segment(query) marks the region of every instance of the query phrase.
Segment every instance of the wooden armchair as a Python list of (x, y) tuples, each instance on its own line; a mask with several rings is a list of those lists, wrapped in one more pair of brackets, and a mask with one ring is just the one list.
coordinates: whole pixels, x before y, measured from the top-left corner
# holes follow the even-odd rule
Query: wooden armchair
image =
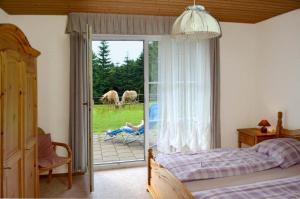
[[(48, 181), (50, 182), (52, 178), (52, 174), (53, 168), (66, 164), (68, 165), (68, 188), (70, 189), (72, 186), (72, 153), (71, 149), (68, 144), (56, 142), (51, 141), (51, 137), (50, 134), (46, 134), (44, 130), (40, 128), (38, 128), (38, 155), (39, 173), (41, 173), (49, 170)], [(66, 149), (68, 153), (68, 157), (63, 157), (56, 155), (56, 151), (57, 145)]]

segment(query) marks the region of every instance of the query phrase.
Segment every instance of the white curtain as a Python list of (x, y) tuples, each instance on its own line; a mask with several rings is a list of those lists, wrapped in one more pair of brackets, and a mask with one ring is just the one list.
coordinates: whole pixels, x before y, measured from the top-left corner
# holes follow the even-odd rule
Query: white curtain
[(159, 44), (158, 73), (158, 94), (159, 116), (160, 120), (158, 124), (157, 146), (159, 151), (167, 153), (172, 152), (179, 152), (194, 151), (210, 148), (210, 133), (211, 123), (210, 119), (211, 95), (210, 64), (210, 48), (209, 40), (196, 41), (182, 40), (176, 40), (166, 36)]

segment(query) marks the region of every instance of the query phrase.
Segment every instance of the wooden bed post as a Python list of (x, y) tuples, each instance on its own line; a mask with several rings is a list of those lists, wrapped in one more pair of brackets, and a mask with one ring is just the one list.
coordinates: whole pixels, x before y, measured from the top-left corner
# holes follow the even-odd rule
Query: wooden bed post
[(277, 137), (279, 137), (279, 136), (282, 132), (283, 127), (282, 122), (283, 113), (282, 112), (278, 112), (278, 119), (277, 123), (276, 132)]
[(150, 149), (148, 149), (148, 185), (150, 185), (151, 181), (151, 159), (153, 159), (153, 151), (150, 147)]

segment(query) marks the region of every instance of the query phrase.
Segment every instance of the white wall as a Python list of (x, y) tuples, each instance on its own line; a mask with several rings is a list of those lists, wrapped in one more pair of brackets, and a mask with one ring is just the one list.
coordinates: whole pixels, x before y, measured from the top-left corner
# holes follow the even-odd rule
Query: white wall
[(300, 9), (275, 17), (257, 24), (258, 36), (258, 44), (259, 54), (257, 58), (259, 66), (257, 72), (260, 88), (258, 96), (260, 98), (257, 119), (265, 118), (269, 119), (276, 125), (276, 114), (280, 109), (284, 114), (284, 126), (291, 129), (300, 128), (300, 47)]
[(235, 130), (238, 128), (255, 127), (260, 120), (264, 118), (268, 119), (274, 127), (277, 124), (277, 111), (283, 111), (284, 115), (284, 127), (291, 129), (300, 128), (299, 118), (300, 118), (300, 46), (300, 9), (293, 11), (253, 25), (248, 24), (226, 23), (221, 23), (223, 34), (220, 42), (221, 82), (221, 125), (222, 147), (228, 147), (237, 146), (237, 135)]
[(38, 72), (38, 125), (46, 131), (51, 133), (53, 140), (65, 142), (68, 142), (69, 102), (69, 69), (70, 65), (69, 63), (70, 57), (69, 53), (70, 49), (69, 44), (69, 36), (65, 32), (67, 17), (65, 16), (23, 16), (15, 15), (10, 17), (9, 21), (19, 27), (25, 34), (32, 46), (41, 52), (41, 54), (38, 58), (37, 66)]
[(0, 8), (0, 23), (7, 23), (8, 21), (8, 19), (9, 15)]
[(252, 24), (228, 23), (221, 23), (222, 32), (222, 36), (220, 40), (220, 79), (221, 123), (221, 137), (222, 147), (230, 147), (237, 146), (237, 134), (236, 129), (254, 126), (256, 121), (254, 117), (257, 100), (255, 96), (256, 90), (258, 86), (256, 81), (254, 80), (256, 72), (258, 68), (256, 57), (257, 48), (256, 35), (256, 26)]
[[(69, 143), (69, 137), (68, 133), (69, 125), (69, 78), (70, 58), (69, 35), (65, 33), (66, 24), (67, 20), (67, 16), (41, 16), (19, 15), (7, 15), (4, 11), (0, 9), (0, 22), (12, 23), (19, 27), (24, 32), (32, 47), (40, 51), (41, 53), (37, 60), (38, 84), (38, 125), (43, 128), (46, 132), (50, 132), (53, 140), (60, 142)], [(65, 168), (58, 168), (55, 172), (64, 172)], [(67, 154), (61, 148), (58, 153), (63, 155)], [(1, 16), (7, 16), (4, 18)]]

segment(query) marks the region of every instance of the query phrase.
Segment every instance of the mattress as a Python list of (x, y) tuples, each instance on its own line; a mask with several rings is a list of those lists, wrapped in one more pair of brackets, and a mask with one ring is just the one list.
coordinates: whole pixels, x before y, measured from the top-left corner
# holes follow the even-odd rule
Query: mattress
[(185, 186), (192, 192), (202, 191), (205, 190), (224, 187), (234, 186), (254, 183), (269, 180), (273, 180), (283, 178), (292, 177), (298, 175), (300, 175), (300, 164), (297, 164), (297, 165), (290, 167), (286, 169), (282, 169), (279, 167), (267, 170), (257, 172), (245, 175), (227, 177), (221, 178), (211, 179), (192, 181), (188, 182), (184, 182)]

